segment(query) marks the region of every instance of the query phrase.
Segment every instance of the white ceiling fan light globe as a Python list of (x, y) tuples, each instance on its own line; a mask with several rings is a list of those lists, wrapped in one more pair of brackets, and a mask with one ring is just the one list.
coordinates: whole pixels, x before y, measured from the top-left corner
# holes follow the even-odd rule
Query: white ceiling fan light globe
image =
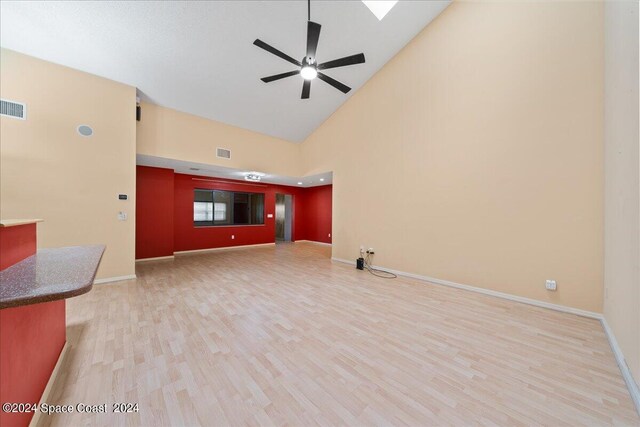
[(300, 73), (304, 80), (312, 80), (316, 78), (317, 76), (317, 71), (315, 67), (310, 66), (306, 65), (308, 66), (303, 66)]

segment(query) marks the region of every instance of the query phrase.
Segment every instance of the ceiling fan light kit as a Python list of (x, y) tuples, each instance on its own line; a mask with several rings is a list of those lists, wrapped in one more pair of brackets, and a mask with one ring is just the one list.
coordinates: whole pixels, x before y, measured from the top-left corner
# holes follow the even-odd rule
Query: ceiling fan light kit
[(317, 77), (318, 72), (316, 67), (314, 63), (308, 61), (313, 59), (306, 56), (302, 63), (302, 67), (300, 73), (303, 79), (308, 80), (312, 80)]
[(301, 99), (309, 99), (310, 93), (311, 81), (316, 77), (346, 94), (351, 90), (351, 88), (321, 72), (323, 70), (351, 65), (359, 64), (365, 62), (365, 58), (363, 53), (356, 54), (330, 61), (321, 64), (317, 64), (316, 57), (316, 51), (319, 39), (321, 25), (310, 20), (310, 0), (308, 0), (307, 44), (307, 49), (305, 57), (299, 61), (258, 39), (254, 40), (254, 44), (270, 53), (279, 57), (290, 63), (296, 65), (299, 69), (279, 74), (261, 78), (263, 82), (267, 83), (300, 74), (303, 80)]

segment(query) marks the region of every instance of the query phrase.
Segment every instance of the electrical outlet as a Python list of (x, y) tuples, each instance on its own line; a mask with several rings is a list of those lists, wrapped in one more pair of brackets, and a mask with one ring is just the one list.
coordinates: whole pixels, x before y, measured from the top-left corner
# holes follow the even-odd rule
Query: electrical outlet
[(366, 252), (369, 254), (373, 254), (375, 253), (373, 248), (368, 248)]
[(556, 291), (557, 289), (557, 284), (555, 280), (546, 280), (546, 284), (545, 285), (546, 289), (552, 291)]
[(126, 212), (122, 211), (120, 211), (117, 216), (118, 220), (122, 221), (126, 221), (128, 217)]

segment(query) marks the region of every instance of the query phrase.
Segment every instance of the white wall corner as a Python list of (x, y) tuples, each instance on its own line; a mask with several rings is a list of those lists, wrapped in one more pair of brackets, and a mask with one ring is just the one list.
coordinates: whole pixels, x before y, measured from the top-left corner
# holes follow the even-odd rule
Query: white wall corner
[(602, 325), (617, 363), (635, 406), (637, 412), (640, 416), (640, 389), (627, 364), (613, 332), (609, 326), (604, 316), (601, 320)]

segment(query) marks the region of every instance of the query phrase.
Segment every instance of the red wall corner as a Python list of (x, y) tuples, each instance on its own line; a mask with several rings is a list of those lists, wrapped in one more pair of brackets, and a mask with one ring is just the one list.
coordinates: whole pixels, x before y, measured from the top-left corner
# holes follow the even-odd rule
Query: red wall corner
[(136, 173), (136, 259), (160, 257), (173, 255), (174, 247), (173, 233), (174, 227), (174, 170), (153, 167), (137, 166)]
[(302, 200), (295, 206), (302, 212), (299, 212), (300, 222), (302, 228), (299, 233), (298, 240), (307, 240), (326, 243), (332, 243), (332, 185), (325, 185), (323, 186), (305, 188), (301, 196)]

